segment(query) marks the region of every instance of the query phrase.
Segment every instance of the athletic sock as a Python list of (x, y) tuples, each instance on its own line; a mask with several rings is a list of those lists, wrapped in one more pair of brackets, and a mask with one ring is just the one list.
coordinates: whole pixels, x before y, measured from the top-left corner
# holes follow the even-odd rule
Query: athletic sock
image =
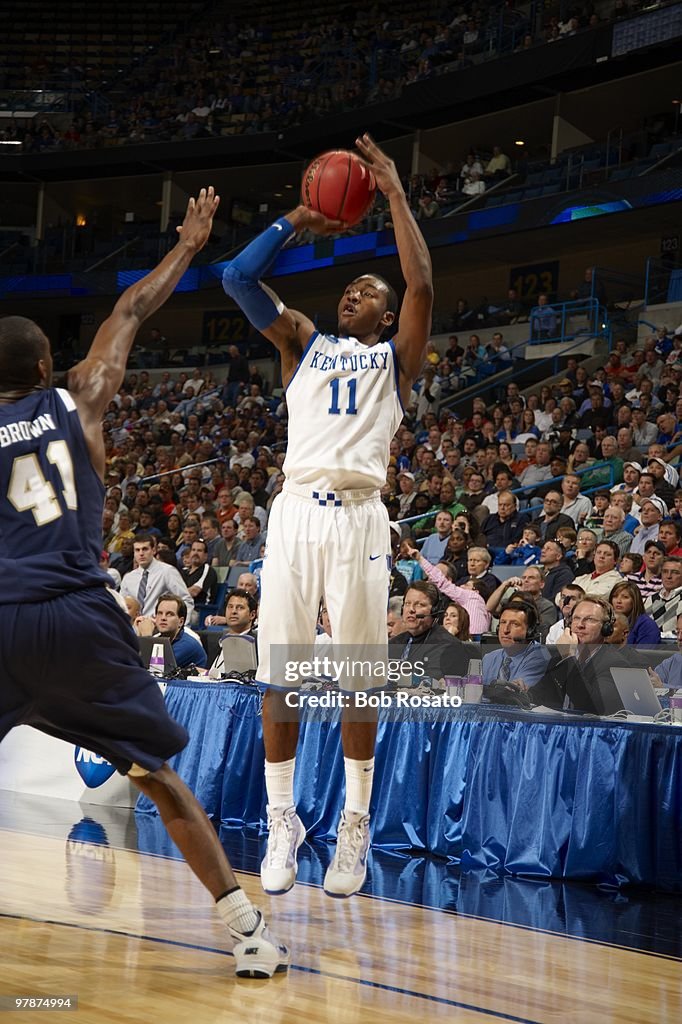
[(368, 815), (372, 789), (374, 769), (374, 758), (367, 760), (355, 760), (344, 757), (346, 786), (345, 809), (352, 812)]
[(215, 903), (219, 914), (224, 923), (231, 929), (242, 934), (248, 935), (257, 927), (259, 920), (259, 915), (241, 888), (238, 887), (223, 894)]
[(271, 762), (265, 761), (265, 780), (269, 806), (275, 808), (287, 808), (294, 804), (293, 786), (296, 758), (280, 762)]

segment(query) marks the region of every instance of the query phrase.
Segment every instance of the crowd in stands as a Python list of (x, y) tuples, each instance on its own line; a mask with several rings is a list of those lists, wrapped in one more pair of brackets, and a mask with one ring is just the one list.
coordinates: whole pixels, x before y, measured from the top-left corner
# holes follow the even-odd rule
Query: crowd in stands
[[(345, 6), (342, 12), (310, 11), (301, 23), (298, 5), (292, 5), (290, 21), (282, 28), (282, 13), (272, 28), (264, 18), (254, 22), (218, 8), (199, 24), (195, 18), (186, 33), (149, 49), (147, 56), (105, 83), (90, 83), (109, 106), (106, 116), (95, 114), (85, 103), (65, 131), (56, 129), (48, 118), (35, 124), (12, 123), (2, 129), (6, 139), (21, 142), (26, 153), (161, 141), (187, 141), (224, 135), (277, 131), (343, 111), (397, 98), (405, 87), (442, 71), (466, 68), (475, 62), (516, 50), (527, 50), (593, 28), (605, 21), (625, 16), (641, 7), (640, 0), (586, 0), (553, 4), (538, 14), (534, 5), (510, 2), (489, 5), (470, 0), (464, 3)], [(53, 65), (55, 59), (47, 53), (40, 70), (56, 75), (68, 70)], [(465, 189), (481, 189), (485, 182), (477, 171), (463, 185)], [(76, 70), (88, 78), (88, 66)]]
[[(429, 348), (422, 377), (415, 386), (405, 419), (392, 441), (386, 481), (380, 492), (390, 519), (393, 558), (387, 626), (393, 642), (439, 626), (455, 643), (497, 632), (502, 647), (520, 639), (512, 624), (529, 626), (529, 603), (535, 639), (551, 644), (580, 644), (590, 632), (590, 620), (610, 623), (599, 642), (620, 650), (682, 637), (682, 329), (661, 327), (632, 352), (619, 344), (604, 366), (590, 374), (571, 358), (560, 380), (522, 396), (517, 383), (509, 383), (503, 400), (490, 407), (476, 397), (466, 418), (439, 409), (435, 385), (457, 353)], [(129, 376), (106, 415), (107, 491), (103, 522), (103, 560), (140, 630), (173, 631), (182, 640), (191, 622), (254, 637), (260, 569), (270, 509), (283, 484), (287, 426), (286, 399), (268, 396), (261, 376), (233, 348), (230, 372), (221, 384), (200, 369), (173, 378), (165, 371), (154, 384), (147, 371)], [(430, 595), (447, 603), (442, 626), (417, 610)], [(238, 573), (224, 607), (214, 608), (219, 575)], [(666, 665), (657, 681), (682, 686), (682, 664)], [(515, 664), (512, 677), (531, 690), (539, 681)], [(193, 665), (202, 662), (197, 645), (188, 645)], [(581, 629), (574, 633), (570, 614), (577, 607)], [(331, 633), (328, 617), (320, 625), (327, 637)], [(412, 594), (403, 617), (401, 601)]]

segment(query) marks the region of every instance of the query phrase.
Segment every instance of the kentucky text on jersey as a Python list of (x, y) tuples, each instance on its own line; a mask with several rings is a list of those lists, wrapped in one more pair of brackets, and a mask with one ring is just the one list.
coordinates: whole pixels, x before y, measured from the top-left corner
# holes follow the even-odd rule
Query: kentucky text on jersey
[(4, 448), (12, 444), (37, 438), (49, 431), (56, 431), (56, 426), (50, 414), (41, 414), (33, 421), (20, 421), (0, 426), (0, 447)]
[(315, 349), (310, 360), (310, 368), (326, 371), (339, 369), (343, 371), (349, 370), (353, 372), (360, 370), (389, 370), (388, 352), (371, 352), (355, 354), (337, 354), (330, 356), (320, 351)]

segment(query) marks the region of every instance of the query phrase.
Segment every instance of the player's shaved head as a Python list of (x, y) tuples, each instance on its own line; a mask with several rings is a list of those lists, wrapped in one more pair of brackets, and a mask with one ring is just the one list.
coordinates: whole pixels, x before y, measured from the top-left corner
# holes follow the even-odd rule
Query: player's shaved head
[(20, 316), (0, 317), (0, 388), (5, 389), (32, 387), (45, 381), (37, 365), (41, 359), (51, 363), (49, 356), (49, 343), (44, 333), (34, 321)]

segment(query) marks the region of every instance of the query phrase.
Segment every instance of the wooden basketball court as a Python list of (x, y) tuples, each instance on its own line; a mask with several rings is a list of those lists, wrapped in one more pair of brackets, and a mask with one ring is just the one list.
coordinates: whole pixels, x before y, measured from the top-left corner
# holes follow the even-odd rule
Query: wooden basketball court
[[(610, 1024), (664, 1024), (682, 1019), (682, 973), (678, 958), (362, 894), (347, 901), (329, 900), (317, 886), (300, 884), (280, 899), (265, 898), (255, 874), (239, 873), (244, 889), (266, 912), (277, 933), (292, 946), (293, 963), (288, 973), (264, 982), (235, 979), (229, 941), (208, 896), (183, 863), (167, 857), (42, 834), (39, 823), (27, 830), (24, 819), (12, 827), (5, 813), (0, 836), (3, 869), (0, 885), (1, 996), (78, 996), (78, 1011), (62, 1011), (56, 1020), (86, 1022), (159, 1021), (165, 1024), (260, 1021), (270, 1024), (296, 1024), (300, 1021), (393, 1024), (418, 1020), (460, 1022), (510, 1021), (522, 1024)], [(6, 1019), (46, 1021), (44, 1011), (8, 1012)]]

